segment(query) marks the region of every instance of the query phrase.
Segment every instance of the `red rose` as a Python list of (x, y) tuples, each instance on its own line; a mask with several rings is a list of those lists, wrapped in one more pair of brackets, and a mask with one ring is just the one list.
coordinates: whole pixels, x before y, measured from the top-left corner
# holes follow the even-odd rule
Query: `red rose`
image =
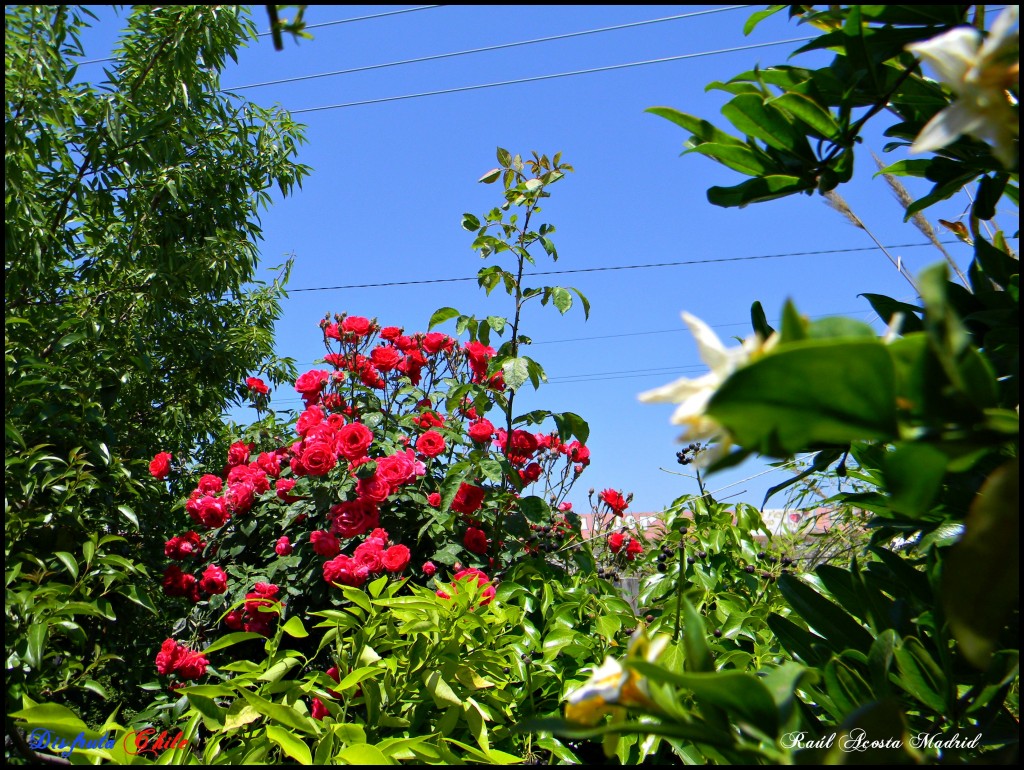
[(325, 476), (337, 465), (337, 457), (332, 447), (325, 442), (316, 442), (305, 446), (301, 458), (302, 464), (307, 474), (311, 476)]
[(428, 561), (423, 564), (421, 569), (424, 575), (428, 578), (432, 577), (437, 571), (437, 567), (430, 561)]
[(475, 442), (480, 443), (488, 442), (492, 438), (495, 429), (493, 424), (488, 419), (481, 419), (469, 425), (468, 434), (469, 438)]
[(459, 513), (467, 514), (471, 514), (478, 510), (482, 504), (484, 496), (484, 489), (463, 482), (456, 494), (451, 504), (451, 509)]
[(165, 570), (162, 582), (162, 586), (165, 594), (170, 597), (180, 597), (191, 596), (193, 589), (196, 585), (197, 581), (194, 575), (183, 573), (178, 565), (174, 564), (168, 566)]
[(372, 324), (370, 320), (364, 317), (356, 316), (348, 316), (341, 322), (341, 330), (347, 334), (357, 337), (363, 337), (370, 333), (372, 329)]
[(198, 500), (198, 508), (197, 519), (206, 527), (212, 529), (216, 529), (223, 526), (227, 521), (230, 515), (225, 499), (211, 496), (204, 496)]
[(542, 473), (542, 468), (538, 463), (534, 462), (528, 465), (520, 474), (523, 485), (532, 483), (538, 480)]
[(617, 553), (622, 549), (625, 539), (625, 535), (619, 531), (610, 535), (608, 539), (608, 546), (612, 553)]
[(616, 515), (621, 515), (628, 507), (628, 503), (622, 494), (618, 491), (609, 488), (602, 491), (599, 495), (599, 499), (605, 503), (612, 511)]
[(464, 537), (464, 546), (471, 552), (480, 555), (486, 554), (488, 547), (488, 541), (485, 532), (479, 528), (469, 527)]
[(416, 441), (416, 448), (419, 453), (428, 458), (432, 458), (436, 457), (445, 451), (446, 447), (444, 438), (438, 433), (432, 430), (428, 430)]
[(318, 697), (314, 697), (312, 701), (311, 714), (314, 719), (321, 720), (330, 715), (330, 713), (326, 706)]
[(205, 674), (209, 661), (200, 653), (184, 649), (180, 659), (175, 662), (175, 672), (181, 679), (198, 679)]
[(205, 592), (211, 594), (222, 594), (226, 592), (227, 588), (227, 575), (224, 570), (215, 565), (208, 565), (204, 571), (202, 579), (200, 581), (200, 588)]
[(454, 345), (456, 341), (441, 332), (432, 332), (425, 335), (422, 340), (423, 348), (428, 354), (434, 355), (443, 350), (450, 350)]
[(356, 488), (356, 492), (359, 498), (374, 503), (380, 503), (385, 502), (392, 491), (387, 481), (382, 478), (375, 472), (374, 474), (357, 480)]
[(334, 583), (356, 587), (360, 587), (365, 584), (370, 574), (368, 569), (351, 558), (344, 555), (339, 555), (324, 564), (323, 573), (325, 582)]
[(411, 557), (411, 552), (407, 546), (399, 544), (390, 547), (384, 552), (383, 563), (385, 569), (391, 573), (398, 573), (403, 571), (409, 564)]
[(310, 533), (310, 541), (316, 554), (329, 558), (337, 555), (340, 550), (340, 545), (336, 537), (332, 533), (317, 530)]
[(211, 474), (206, 474), (201, 477), (197, 486), (198, 490), (204, 495), (213, 495), (221, 491), (223, 487), (223, 480), (218, 476)]
[(230, 612), (225, 616), (224, 621), (225, 625), (231, 630), (235, 631), (239, 631), (243, 629), (244, 625), (243, 612), (239, 608)]
[(242, 482), (229, 485), (224, 497), (229, 510), (234, 513), (239, 514), (247, 513), (252, 507), (255, 501), (255, 490), (253, 485), (248, 482)]
[(390, 490), (395, 491), (399, 487), (412, 481), (416, 475), (415, 459), (403, 451), (377, 460), (377, 475), (389, 484)]
[(299, 417), (296, 424), (296, 433), (301, 436), (306, 436), (310, 428), (323, 422), (325, 418), (323, 409), (318, 405), (314, 404), (306, 408)]
[(566, 501), (558, 504), (558, 510), (562, 512), (567, 512), (571, 511), (573, 506), (571, 502)]
[(579, 464), (585, 466), (589, 464), (591, 455), (589, 448), (579, 443), (579, 441), (575, 440), (565, 446), (566, 451), (571, 461)]
[(348, 538), (357, 537), (374, 528), (379, 526), (379, 513), (376, 505), (363, 499), (337, 504), (330, 509), (330, 515), (332, 519), (332, 533)]
[(259, 395), (267, 395), (269, 392), (269, 388), (262, 379), (254, 377), (250, 377), (245, 380), (246, 386), (250, 391)]
[(280, 479), (276, 482), (275, 487), (277, 496), (283, 501), (290, 504), (302, 498), (288, 494), (294, 487), (296, 483), (294, 479)]
[(288, 537), (283, 535), (277, 542), (275, 546), (275, 553), (279, 556), (288, 556), (293, 552), (293, 548)]
[(205, 546), (197, 532), (190, 531), (182, 535), (173, 537), (165, 543), (165, 555), (171, 559), (180, 560), (196, 554)]
[(327, 384), (330, 376), (328, 372), (324, 370), (311, 370), (298, 377), (295, 383), (295, 389), (306, 399), (315, 399)]
[(637, 556), (643, 553), (643, 548), (637, 539), (631, 539), (626, 548), (626, 553), (628, 561), (633, 561)]
[(170, 465), (172, 458), (172, 454), (168, 452), (160, 452), (154, 456), (153, 460), (149, 463), (149, 471), (152, 476), (159, 480), (166, 479), (170, 473), (171, 469)]
[(381, 338), (387, 341), (393, 341), (402, 335), (402, 331), (399, 327), (389, 326), (390, 327), (385, 327), (380, 330), (379, 335)]
[(441, 502), (441, 495), (437, 492), (433, 492), (428, 495), (427, 499), (429, 505), (435, 508), (440, 508)]
[(351, 461), (363, 457), (373, 440), (373, 434), (371, 430), (360, 423), (351, 423), (341, 428), (337, 433), (338, 451), (347, 459)]
[(390, 371), (396, 368), (402, 359), (402, 355), (400, 351), (389, 345), (381, 345), (373, 349), (370, 355), (370, 359), (374, 365), (379, 371), (386, 372)]
[(383, 546), (389, 542), (390, 538), (386, 530), (380, 528), (376, 528), (368, 535), (368, 539), (372, 539), (379, 540)]
[(384, 565), (383, 561), (384, 553), (384, 549), (373, 538), (357, 546), (353, 553), (353, 559), (360, 564), (366, 567), (370, 573), (376, 574), (384, 570)]
[(251, 448), (249, 444), (239, 441), (230, 446), (228, 452), (228, 465), (232, 466), (248, 464), (250, 460)]
[(474, 341), (466, 344), (464, 348), (473, 376), (473, 382), (481, 382), (486, 376), (489, 362), (495, 353), (494, 347), (486, 346), (479, 342)]

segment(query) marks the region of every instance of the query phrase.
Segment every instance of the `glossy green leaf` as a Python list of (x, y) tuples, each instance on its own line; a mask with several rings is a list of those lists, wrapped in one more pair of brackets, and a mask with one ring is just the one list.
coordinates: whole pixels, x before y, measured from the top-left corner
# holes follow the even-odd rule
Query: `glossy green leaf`
[(1000, 466), (984, 483), (970, 509), (963, 538), (947, 554), (942, 575), (942, 602), (952, 630), (968, 660), (978, 668), (984, 668), (997, 647), (1000, 633), (1019, 600), (1019, 463), (1014, 458)]
[(780, 590), (792, 607), (809, 626), (824, 636), (830, 644), (833, 650), (841, 650), (850, 647), (867, 652), (872, 644), (872, 637), (862, 626), (843, 609), (824, 597), (810, 586), (798, 578), (790, 575), (783, 575), (778, 582)]
[(785, 456), (823, 444), (846, 445), (853, 441), (892, 438), (896, 432), (894, 365), (884, 346), (873, 340), (806, 340), (781, 348), (734, 373), (713, 396), (707, 410), (710, 416), (730, 430), (737, 443), (768, 455)]
[(279, 746), (285, 755), (304, 765), (312, 764), (312, 755), (308, 746), (298, 737), (291, 732), (275, 725), (267, 725), (266, 734), (268, 738)]

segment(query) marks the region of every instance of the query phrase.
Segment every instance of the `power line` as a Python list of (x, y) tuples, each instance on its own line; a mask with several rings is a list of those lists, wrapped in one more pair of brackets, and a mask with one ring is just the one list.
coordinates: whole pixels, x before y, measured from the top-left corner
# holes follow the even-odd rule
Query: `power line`
[(593, 29), (538, 38), (516, 42), (500, 44), (377, 64), (262, 82), (222, 89), (226, 91), (238, 91), (255, 88), (334, 76), (350, 74), (462, 56), (572, 38), (705, 15), (746, 8), (747, 6), (738, 5), (693, 12)]
[[(311, 25), (304, 26), (303, 29), (312, 29), (368, 20), (417, 11), (446, 7), (442, 5), (429, 5), (367, 15), (342, 19)], [(80, 66), (113, 61), (117, 61), (117, 57), (105, 57), (78, 62), (76, 66)], [(272, 34), (271, 30), (266, 32), (257, 33), (257, 37), (264, 37)]]
[[(658, 268), (784, 258), (788, 257), (826, 255), (879, 250), (879, 246), (866, 246), (836, 249), (724, 258), (715, 258), (669, 262), (584, 268), (550, 271), (540, 271), (524, 273), (524, 277), (529, 277)], [(475, 281), (479, 280), (477, 276), (465, 277), (441, 278), (316, 287), (287, 289), (288, 293), (389, 287)], [(883, 248), (889, 249), (910, 248), (934, 245), (930, 242), (888, 245)], [(946, 244), (959, 243), (955, 238), (941, 242)]]
[(812, 40), (812, 36), (783, 40), (681, 55), (608, 66), (482, 84), (364, 100), (288, 111), (293, 115), (396, 101), (455, 93), (569, 77), (578, 75), (591, 74), (648, 65), (751, 50)]
[[(397, 10), (337, 20), (304, 26), (303, 30), (313, 29), (386, 17), (401, 14), (418, 11), (440, 8), (446, 6), (440, 5), (428, 5)], [(272, 31), (258, 33), (259, 37), (271, 35)]]

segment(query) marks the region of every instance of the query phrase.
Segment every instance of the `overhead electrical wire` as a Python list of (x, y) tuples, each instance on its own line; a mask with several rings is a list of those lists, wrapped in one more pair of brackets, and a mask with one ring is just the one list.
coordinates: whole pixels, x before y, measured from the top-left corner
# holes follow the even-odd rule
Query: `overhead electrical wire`
[[(446, 7), (442, 5), (429, 5), (355, 17), (353, 17), (304, 26), (305, 30), (369, 20), (417, 11)], [(76, 66), (81, 66), (113, 61), (117, 61), (117, 57), (105, 57), (78, 62)], [(271, 35), (271, 31), (257, 33), (257, 37), (263, 37)]]
[[(525, 272), (523, 277), (528, 277), (644, 269), (723, 263), (805, 256), (827, 255), (871, 251), (879, 250), (879, 246), (864, 246), (847, 248), (737, 257), (729, 257), (642, 264), (610, 266), (547, 271)], [(476, 281), (478, 276), (441, 278), (315, 287), (286, 289), (290, 293), (390, 287)], [(930, 242), (921, 242), (890, 245), (883, 247), (887, 249), (910, 248), (935, 245)], [(960, 243), (956, 238), (940, 242), (945, 244)]]
[(478, 90), (527, 83), (537, 82), (580, 75), (599, 73), (654, 64), (671, 62), (716, 55), (739, 52), (787, 44), (810, 41), (814, 37), (802, 37), (782, 40), (680, 55), (607, 66), (502, 81), (387, 97), (363, 100), (288, 111), (292, 115), (353, 107)]
[(274, 85), (285, 84), (320, 78), (350, 74), (462, 56), (555, 41), (683, 19), (746, 8), (749, 6), (737, 5), (698, 11), (604, 27), (537, 38), (516, 42), (499, 44), (402, 60), (294, 77), (249, 84), (222, 89), (231, 92)]

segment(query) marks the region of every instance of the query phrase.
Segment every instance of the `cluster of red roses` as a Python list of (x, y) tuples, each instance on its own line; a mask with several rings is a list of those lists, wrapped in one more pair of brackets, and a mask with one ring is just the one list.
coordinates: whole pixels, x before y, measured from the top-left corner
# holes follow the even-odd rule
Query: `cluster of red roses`
[[(381, 441), (395, 440), (402, 448), (375, 458), (371, 449), (378, 437), (360, 421), (359, 383), (370, 389), (396, 389), (382, 402), (405, 403), (395, 398), (403, 386), (422, 383), (428, 393), (450, 376), (480, 384), (503, 390), (502, 374), (487, 374), (496, 350), (477, 341), (461, 346), (444, 333), (406, 334), (399, 327), (383, 327), (364, 317), (339, 315), (320, 324), (328, 350), (323, 360), (334, 370), (315, 369), (298, 376), (294, 386), (306, 404), (296, 423), (296, 441), (256, 456), (252, 445), (240, 441), (231, 445), (223, 475), (204, 474), (184, 505), (197, 531), (222, 529), (233, 517), (248, 514), (258, 500), (274, 495), (288, 505), (303, 498), (293, 495), (297, 478), (325, 478), (340, 469), (355, 481), (353, 496), (329, 508), (325, 524), (309, 534), (311, 550), (322, 558), (325, 582), (362, 587), (375, 573), (401, 574), (408, 566), (412, 555), (406, 545), (390, 544), (387, 532), (380, 528), (381, 506), (404, 487), (427, 475), (427, 464), (445, 453), (464, 419), (469, 441), (483, 448), (491, 442), (509, 458), (523, 485), (539, 480), (551, 458), (564, 458), (568, 465), (562, 479), (579, 474), (590, 461), (590, 451), (578, 441), (562, 443), (556, 435), (497, 429), (467, 399), (447, 418), (428, 397), (419, 401), (404, 421), (418, 436), (380, 436)], [(280, 615), (276, 586), (258, 582), (241, 607), (226, 614), (226, 626), (269, 635)], [(486, 490), (470, 479), (460, 485), (449, 507), (465, 519), (464, 547), (473, 554), (486, 556), (490, 545), (482, 522), (472, 517), (484, 506)], [(198, 601), (202, 594), (222, 594), (228, 589), (226, 572), (212, 563), (199, 576), (171, 563), (163, 577), (164, 592)], [(207, 548), (199, 534), (192, 530), (167, 540), (164, 554), (178, 562), (205, 552), (216, 554), (217, 543)], [(484, 572), (460, 570), (455, 580), (472, 579), (484, 589), (485, 605), (495, 593)], [(149, 466), (153, 476), (162, 480), (171, 473), (171, 454), (161, 451)], [(274, 544), (274, 552), (283, 558), (293, 553), (295, 537), (283, 535)], [(270, 393), (264, 381), (251, 376), (245, 385), (257, 400)], [(437, 491), (428, 495), (429, 504), (439, 509), (442, 495)], [(368, 535), (350, 551), (344, 541)], [(428, 561), (422, 571), (428, 578), (437, 571)], [(293, 522), (306, 520), (303, 512)]]
[(210, 661), (199, 652), (190, 650), (173, 639), (169, 638), (163, 642), (160, 650), (156, 656), (156, 668), (160, 675), (176, 674), (180, 679), (197, 679), (204, 675)]
[(625, 548), (625, 555), (627, 560), (632, 561), (639, 555), (643, 553), (643, 548), (639, 541), (620, 532), (615, 532), (608, 537), (608, 545), (609, 549), (612, 553), (617, 554)]
[(370, 577), (384, 573), (397, 574), (405, 570), (411, 560), (411, 553), (408, 547), (402, 544), (388, 545), (390, 538), (385, 530), (376, 527), (365, 540), (354, 549), (352, 556), (341, 555), (336, 547), (332, 554), (321, 554), (334, 557), (323, 565), (323, 574), (325, 582), (357, 587), (362, 587)]
[(279, 586), (272, 584), (257, 582), (251, 591), (246, 594), (245, 600), (242, 608), (233, 610), (225, 616), (224, 621), (228, 628), (234, 631), (244, 630), (248, 632), (258, 633), (268, 637), (273, 633), (273, 628), (280, 615), (279, 604), (283, 604), (278, 598)]

